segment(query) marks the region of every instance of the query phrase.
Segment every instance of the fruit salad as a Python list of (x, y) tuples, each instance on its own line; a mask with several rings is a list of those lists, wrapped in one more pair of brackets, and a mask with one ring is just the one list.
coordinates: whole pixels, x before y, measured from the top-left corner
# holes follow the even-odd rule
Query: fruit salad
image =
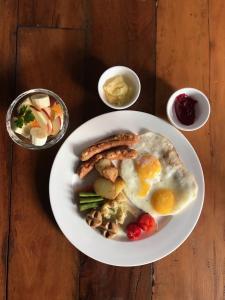
[(63, 126), (64, 115), (63, 114), (63, 109), (61, 105), (55, 99), (51, 98), (46, 94), (41, 93), (37, 93), (30, 96), (24, 99), (20, 105), (18, 106), (16, 115), (13, 117), (12, 122), (13, 122), (12, 126), (15, 133), (25, 138), (25, 139), (29, 139), (32, 144), (36, 146), (43, 146), (47, 142), (48, 138), (56, 136), (59, 133)]

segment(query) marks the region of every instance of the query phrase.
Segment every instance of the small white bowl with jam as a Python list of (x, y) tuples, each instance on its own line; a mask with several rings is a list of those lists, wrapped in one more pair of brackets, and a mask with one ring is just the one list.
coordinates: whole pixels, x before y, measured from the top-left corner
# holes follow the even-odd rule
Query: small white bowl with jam
[(105, 104), (111, 108), (119, 110), (128, 108), (136, 102), (140, 94), (141, 86), (139, 78), (135, 72), (129, 68), (124, 66), (115, 66), (106, 70), (101, 76), (98, 83), (98, 92), (100, 97)]
[(173, 125), (177, 128), (184, 131), (191, 131), (196, 130), (200, 128), (205, 125), (208, 120), (210, 113), (210, 104), (208, 99), (205, 94), (198, 90), (194, 88), (182, 88), (173, 93), (169, 99), (167, 103), (167, 114), (168, 118)]

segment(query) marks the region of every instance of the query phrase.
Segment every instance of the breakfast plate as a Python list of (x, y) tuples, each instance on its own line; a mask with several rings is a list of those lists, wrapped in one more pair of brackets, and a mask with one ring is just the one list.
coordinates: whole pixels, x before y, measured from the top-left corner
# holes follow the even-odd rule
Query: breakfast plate
[[(186, 138), (176, 129), (164, 121), (152, 115), (143, 112), (133, 111), (117, 111), (98, 116), (88, 121), (75, 130), (66, 140), (58, 152), (54, 161), (51, 172), (49, 186), (50, 202), (55, 219), (63, 233), (72, 244), (83, 253), (96, 260), (108, 264), (118, 266), (135, 266), (142, 265), (156, 261), (164, 257), (169, 254), (181, 245), (188, 237), (196, 225), (202, 209), (205, 189), (203, 172), (197, 155), (193, 148)], [(162, 217), (160, 220), (159, 229), (154, 235), (136, 241), (120, 240), (112, 240), (106, 239), (96, 231), (89, 227), (78, 211), (76, 202), (74, 202), (75, 192), (78, 188), (82, 187), (83, 183), (75, 172), (77, 166), (79, 162), (79, 155), (83, 149), (98, 140), (107, 136), (123, 131), (131, 131), (140, 134), (150, 130), (164, 136), (171, 141), (184, 164), (190, 172), (194, 174), (198, 187), (198, 192), (196, 200), (191, 203), (186, 209), (175, 215)]]

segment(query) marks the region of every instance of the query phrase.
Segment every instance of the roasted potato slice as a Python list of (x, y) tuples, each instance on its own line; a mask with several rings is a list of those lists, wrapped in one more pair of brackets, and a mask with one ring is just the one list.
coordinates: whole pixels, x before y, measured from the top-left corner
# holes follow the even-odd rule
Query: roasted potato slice
[(97, 170), (100, 174), (102, 170), (108, 167), (112, 166), (112, 162), (108, 159), (104, 159), (104, 158), (100, 160), (95, 164), (96, 171)]
[(112, 180), (110, 181), (115, 182), (116, 179), (118, 175), (118, 170), (113, 164), (110, 160), (106, 159), (100, 159), (95, 165), (96, 170), (98, 171), (100, 175), (107, 179)]
[(107, 179), (108, 179), (113, 182), (115, 182), (116, 179), (118, 175), (118, 169), (114, 166), (110, 166), (112, 167), (108, 167), (102, 170), (102, 176), (106, 178)]
[(94, 183), (94, 189), (96, 193), (104, 198), (112, 200), (116, 198), (117, 196), (122, 190), (125, 186), (125, 184), (123, 180), (120, 177), (116, 179), (115, 183), (114, 183), (107, 179), (100, 177), (99, 179), (98, 177)]
[(107, 199), (109, 199), (113, 200), (116, 196), (116, 187), (115, 183), (114, 183), (107, 179), (100, 177), (99, 179), (98, 177), (94, 183), (94, 189), (97, 194)]
[(128, 200), (124, 193), (122, 192), (120, 192), (115, 199), (115, 201), (122, 203), (123, 202), (128, 202)]
[(115, 182), (116, 188), (116, 198), (121, 191), (122, 193), (123, 188), (124, 190), (125, 184), (124, 180), (120, 177), (118, 177)]

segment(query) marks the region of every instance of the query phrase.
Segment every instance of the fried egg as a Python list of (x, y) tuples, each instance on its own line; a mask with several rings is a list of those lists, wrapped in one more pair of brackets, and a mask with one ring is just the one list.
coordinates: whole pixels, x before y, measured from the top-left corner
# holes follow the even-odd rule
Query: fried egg
[(198, 187), (194, 175), (188, 171), (179, 157), (172, 143), (166, 138), (154, 132), (147, 132), (147, 133), (140, 135), (140, 141), (134, 148), (136, 149), (138, 154), (136, 159), (132, 160), (133, 159), (122, 160), (120, 167), (120, 175), (126, 183), (125, 192), (131, 202), (140, 209), (154, 216), (161, 216), (177, 214), (197, 198)]

